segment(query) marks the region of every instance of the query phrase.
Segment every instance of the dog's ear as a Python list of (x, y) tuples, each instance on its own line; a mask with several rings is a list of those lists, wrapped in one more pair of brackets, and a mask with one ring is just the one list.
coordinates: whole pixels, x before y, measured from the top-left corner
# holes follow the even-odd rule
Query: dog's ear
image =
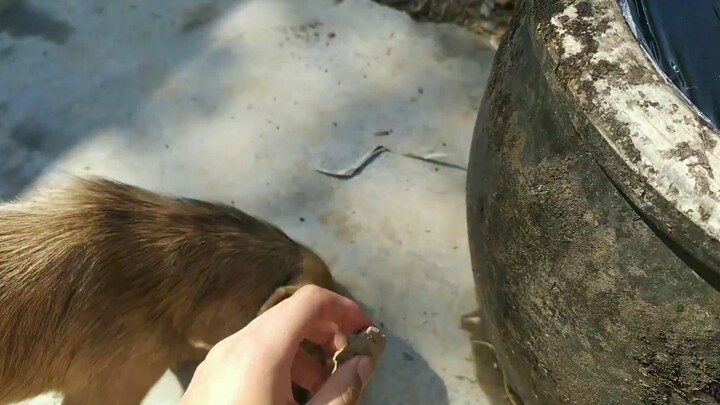
[(301, 288), (304, 284), (298, 285), (288, 285), (277, 288), (265, 302), (262, 306), (258, 313), (259, 316), (274, 306), (293, 295), (297, 290)]

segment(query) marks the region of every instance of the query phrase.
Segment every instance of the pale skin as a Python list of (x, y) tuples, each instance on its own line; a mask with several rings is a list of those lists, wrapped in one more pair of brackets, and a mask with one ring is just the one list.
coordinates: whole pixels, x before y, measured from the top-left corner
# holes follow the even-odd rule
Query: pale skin
[(242, 405), (246, 404), (269, 405), (296, 404), (292, 395), (292, 381), (315, 393), (308, 405), (355, 405), (362, 391), (372, 376), (374, 366), (370, 357), (357, 357), (344, 364), (332, 375), (300, 349), (300, 343), (305, 339), (320, 345), (331, 354), (347, 345), (347, 336), (359, 332), (372, 324), (370, 318), (351, 300), (317, 286), (306, 286), (258, 317), (244, 328), (214, 346), (204, 361), (198, 368), (180, 405)]

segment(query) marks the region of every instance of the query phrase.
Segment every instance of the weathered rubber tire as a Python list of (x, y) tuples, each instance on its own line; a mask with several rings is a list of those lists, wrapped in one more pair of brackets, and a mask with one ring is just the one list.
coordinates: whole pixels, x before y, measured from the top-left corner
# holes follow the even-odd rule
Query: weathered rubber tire
[[(491, 79), (476, 124), (468, 172), (467, 197), (470, 248), (484, 338), (496, 347), (499, 361), (524, 404), (651, 404), (720, 403), (720, 295), (714, 286), (720, 273), (714, 215), (696, 215), (698, 210), (718, 211), (716, 185), (712, 172), (717, 163), (716, 132), (697, 116), (697, 112), (676, 94), (654, 70), (636, 43), (618, 43), (632, 38), (615, 1), (525, 0), (497, 52)], [(666, 150), (639, 147), (638, 140), (657, 136), (654, 120), (672, 139)], [(673, 170), (685, 170), (689, 175), (673, 177), (685, 201), (657, 185)], [(615, 48), (625, 53), (616, 60), (607, 56)], [(696, 153), (708, 153), (710, 158), (693, 160)], [(599, 91), (600, 82), (617, 87)], [(695, 201), (699, 205), (693, 213), (686, 208)], [(639, 98), (621, 99), (625, 92)], [(616, 106), (626, 105), (633, 115)], [(686, 145), (692, 150), (676, 154)]]

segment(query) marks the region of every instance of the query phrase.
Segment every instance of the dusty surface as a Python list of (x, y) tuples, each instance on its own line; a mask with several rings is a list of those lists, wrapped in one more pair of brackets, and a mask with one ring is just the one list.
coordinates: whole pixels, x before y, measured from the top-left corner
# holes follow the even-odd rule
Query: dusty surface
[[(678, 228), (678, 214), (652, 194), (670, 191), (654, 182), (656, 190), (619, 170), (618, 155), (640, 176), (648, 175), (652, 181), (674, 181), (671, 204), (694, 203), (717, 209), (700, 188), (689, 192), (713, 162), (714, 146), (700, 142), (710, 132), (696, 120), (684, 121), (687, 110), (645, 63), (621, 37), (623, 27), (619, 10), (609, 1), (531, 1), (533, 13), (513, 23), (498, 54), (481, 112), (473, 152), (468, 189), (471, 243), (481, 310), (478, 314), (480, 329), (495, 346), (513, 384), (527, 405), (564, 403), (581, 405), (718, 403), (720, 399), (720, 349), (720, 301), (716, 289), (700, 277), (702, 267), (691, 249), (702, 238), (685, 238), (682, 247), (654, 224), (650, 216), (660, 211), (665, 228)], [(677, 120), (677, 140), (661, 130), (665, 122)], [(679, 103), (674, 114), (661, 114), (656, 110), (672, 102)], [(675, 141), (680, 148), (663, 149)]]
[[(444, 152), (448, 161), (465, 166), (473, 126), (493, 52), (479, 44), (475, 36), (457, 27), (414, 23), (406, 14), (363, 0), (249, 0), (122, 2), (103, 0), (65, 1), (31, 2), (9, 10), (13, 18), (0, 19), (0, 198), (11, 199), (54, 177), (62, 180), (63, 173), (103, 175), (159, 191), (230, 203), (273, 221), (326, 257), (339, 279), (368, 310), (388, 338), (388, 345), (365, 404), (489, 404), (477, 384), (468, 335), (459, 329), (460, 316), (476, 308), (467, 244), (463, 171), (403, 157), (402, 153)], [(317, 174), (315, 167), (341, 167), (380, 143), (399, 153), (384, 153), (355, 178), (344, 181)], [(175, 404), (182, 390), (175, 379), (168, 374), (151, 393), (148, 404)]]
[(635, 39), (616, 0), (587, 1), (563, 0), (555, 2), (532, 2), (532, 23), (537, 29), (537, 35), (547, 52), (546, 64), (553, 64), (555, 84), (560, 92), (567, 94), (598, 130), (600, 137), (587, 140), (591, 150), (605, 170), (615, 179), (630, 200), (645, 211), (654, 224), (709, 268), (715, 268), (702, 276), (720, 289), (720, 187), (720, 182), (715, 174), (720, 170), (720, 148), (717, 141), (719, 134), (680, 93), (655, 68)]

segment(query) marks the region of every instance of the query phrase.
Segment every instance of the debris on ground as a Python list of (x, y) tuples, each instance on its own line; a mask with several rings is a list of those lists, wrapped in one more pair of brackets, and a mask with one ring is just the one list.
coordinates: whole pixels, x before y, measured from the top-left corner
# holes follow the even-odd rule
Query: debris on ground
[[(347, 167), (337, 170), (322, 168), (316, 168), (316, 172), (332, 177), (344, 180), (348, 180), (353, 178), (358, 175), (378, 157), (385, 152), (396, 153), (381, 144), (373, 148)], [(430, 152), (425, 154), (405, 153), (400, 153), (401, 156), (421, 161), (435, 165), (454, 169), (458, 170), (467, 171), (466, 167), (456, 163), (448, 162), (442, 159), (449, 157), (447, 154), (440, 152)]]
[(440, 159), (446, 158), (448, 155), (444, 153), (438, 152), (432, 152), (423, 155), (419, 155), (411, 153), (404, 153), (403, 156), (414, 159), (419, 160), (436, 165), (455, 169), (465, 171), (467, 171), (467, 168), (461, 165), (445, 161)]
[(321, 168), (317, 168), (316, 171), (323, 174), (333, 177), (345, 180), (353, 178), (361, 172), (366, 167), (379, 156), (385, 152), (390, 150), (381, 145), (375, 147), (358, 159), (352, 164), (344, 169), (336, 170), (330, 170)]
[(415, 20), (421, 22), (452, 23), (462, 26), (487, 39), (492, 46), (497, 47), (509, 24), (517, 5), (517, 0), (373, 0), (380, 4), (404, 11)]
[(350, 337), (346, 347), (335, 353), (333, 360), (333, 373), (344, 363), (357, 356), (370, 356), (375, 364), (384, 352), (386, 345), (386, 338), (376, 326), (370, 326), (361, 333)]

